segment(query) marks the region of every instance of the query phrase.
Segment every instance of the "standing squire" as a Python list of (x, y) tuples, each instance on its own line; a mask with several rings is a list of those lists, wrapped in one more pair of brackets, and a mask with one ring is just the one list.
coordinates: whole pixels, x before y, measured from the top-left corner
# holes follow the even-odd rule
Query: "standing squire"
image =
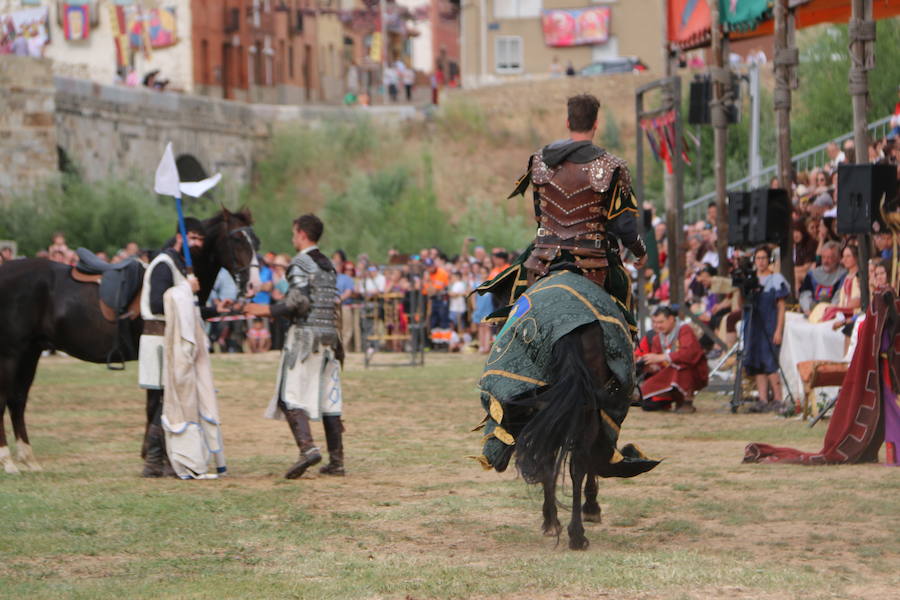
[(294, 220), (292, 242), (298, 253), (292, 260), (286, 275), (290, 287), (283, 300), (272, 305), (250, 304), (244, 309), (250, 314), (258, 316), (284, 317), (291, 321), (278, 370), (276, 389), (266, 413), (267, 418), (283, 418), (287, 420), (300, 452), (298, 460), (285, 474), (288, 479), (298, 478), (310, 467), (322, 461), (321, 453), (312, 438), (310, 421), (323, 420), (330, 463), (320, 468), (321, 474), (344, 475), (342, 400), (340, 373), (344, 355), (339, 332), (339, 296), (336, 284), (336, 272), (331, 262), (318, 248), (317, 244), (325, 227), (319, 218), (308, 213)]

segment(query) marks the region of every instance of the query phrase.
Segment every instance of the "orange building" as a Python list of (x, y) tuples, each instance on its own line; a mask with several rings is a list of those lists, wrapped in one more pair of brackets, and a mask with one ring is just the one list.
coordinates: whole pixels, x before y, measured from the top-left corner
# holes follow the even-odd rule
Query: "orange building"
[(243, 101), (282, 104), (300, 104), (308, 102), (338, 102), (343, 95), (343, 76), (346, 66), (339, 48), (345, 43), (337, 11), (322, 10), (316, 0), (191, 0), (192, 22), (193, 66), (196, 93)]

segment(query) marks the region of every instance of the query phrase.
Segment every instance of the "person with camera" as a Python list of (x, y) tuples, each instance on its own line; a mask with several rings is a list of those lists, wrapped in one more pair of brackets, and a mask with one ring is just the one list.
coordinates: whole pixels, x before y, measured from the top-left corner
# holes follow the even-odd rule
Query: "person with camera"
[(635, 353), (638, 375), (647, 377), (640, 385), (642, 408), (647, 411), (668, 410), (674, 404), (676, 413), (694, 413), (693, 396), (708, 384), (709, 371), (704, 352), (692, 328), (687, 324), (678, 324), (677, 313), (671, 306), (659, 306), (652, 315), (653, 333), (642, 341)]
[[(782, 391), (779, 376), (779, 354), (782, 341), (785, 321), (785, 299), (790, 293), (788, 283), (780, 273), (773, 271), (769, 247), (761, 246), (753, 252), (754, 276), (748, 277), (744, 282), (741, 290), (745, 309), (743, 318), (744, 338), (743, 366), (749, 375), (755, 378), (759, 395), (758, 403), (751, 408), (751, 412), (768, 412), (782, 408)], [(769, 388), (771, 387), (773, 399), (769, 400)]]

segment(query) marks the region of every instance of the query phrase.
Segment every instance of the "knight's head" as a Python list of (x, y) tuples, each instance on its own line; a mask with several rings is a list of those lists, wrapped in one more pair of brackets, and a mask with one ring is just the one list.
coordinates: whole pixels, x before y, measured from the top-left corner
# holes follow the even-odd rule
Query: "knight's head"
[(570, 132), (593, 135), (596, 131), (598, 126), (598, 121), (597, 117), (600, 104), (599, 100), (594, 96), (590, 94), (581, 94), (569, 98), (567, 102), (567, 127)]

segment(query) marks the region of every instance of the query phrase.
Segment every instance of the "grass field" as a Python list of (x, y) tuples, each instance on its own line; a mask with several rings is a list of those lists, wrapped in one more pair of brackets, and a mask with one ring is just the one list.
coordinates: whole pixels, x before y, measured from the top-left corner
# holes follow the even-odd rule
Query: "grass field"
[[(576, 553), (540, 534), (540, 494), (510, 473), (485, 472), (465, 456), (479, 453), (479, 435), (468, 432), (482, 417), (474, 389), (481, 366), (476, 356), (429, 355), (426, 368), (366, 369), (352, 356), (345, 371), (347, 478), (325, 478), (316, 473), (291, 482), (281, 476), (297, 455), (286, 424), (261, 418), (271, 392), (277, 354), (214, 356), (230, 475), (219, 481), (146, 480), (139, 477), (143, 398), (136, 386), (136, 366), (121, 374), (62, 357), (43, 360), (32, 392), (28, 416), (33, 445), (44, 472), (0, 477), (0, 598), (516, 598), (728, 598), (891, 598), (900, 593), (900, 471), (881, 466), (813, 467), (740, 464), (745, 443), (757, 441), (817, 450), (826, 429), (766, 415), (730, 415), (722, 398), (702, 396), (696, 416), (632, 412), (623, 426), (622, 442), (635, 441), (650, 455), (666, 458), (654, 471), (630, 480), (601, 480), (602, 524), (587, 524), (590, 549)], [(323, 443), (321, 426), (314, 423), (314, 435)]]

